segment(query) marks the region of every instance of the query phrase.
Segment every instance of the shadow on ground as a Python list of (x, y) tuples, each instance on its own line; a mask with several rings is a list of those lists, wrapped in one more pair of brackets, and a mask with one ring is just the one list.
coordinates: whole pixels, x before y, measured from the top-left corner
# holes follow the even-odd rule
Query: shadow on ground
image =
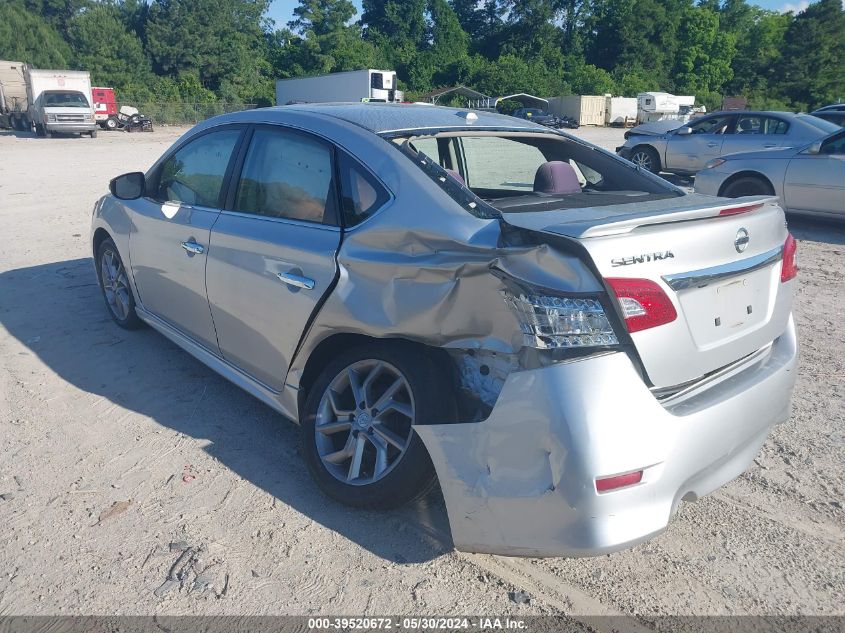
[(438, 491), (415, 504), (388, 513), (352, 510), (323, 496), (310, 479), (298, 451), (300, 428), (219, 376), (150, 328), (129, 332), (121, 329), (110, 320), (94, 275), (92, 261), (86, 258), (52, 263), (0, 273), (0, 324), (62, 379), (76, 387), (148, 417), (159, 424), (197, 439), (211, 440), (204, 449), (231, 471), (317, 522), (341, 534), (380, 557), (400, 563), (426, 561), (451, 550), (445, 506)]
[(788, 226), (790, 231), (797, 239), (824, 243), (841, 245), (845, 244), (845, 215), (843, 215), (843, 221), (839, 222), (809, 219), (793, 216), (788, 216)]

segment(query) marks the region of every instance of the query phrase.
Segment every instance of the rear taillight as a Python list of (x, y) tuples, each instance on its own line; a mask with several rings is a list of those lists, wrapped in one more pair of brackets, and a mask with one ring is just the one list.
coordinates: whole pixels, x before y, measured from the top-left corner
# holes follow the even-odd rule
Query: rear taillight
[(656, 327), (674, 321), (677, 317), (677, 313), (673, 304), (661, 287), (656, 283), (648, 279), (607, 278), (605, 280), (611, 288), (618, 299), (628, 331), (632, 333)]
[(783, 249), (783, 255), (781, 273), (781, 282), (786, 282), (796, 277), (798, 272), (797, 261), (797, 245), (796, 241), (792, 235), (788, 233)]
[(504, 297), (506, 302), (515, 313), (524, 336), (525, 345), (541, 349), (605, 347), (618, 345), (618, 340), (601, 303), (597, 298), (570, 296), (551, 296), (538, 293), (504, 291)]

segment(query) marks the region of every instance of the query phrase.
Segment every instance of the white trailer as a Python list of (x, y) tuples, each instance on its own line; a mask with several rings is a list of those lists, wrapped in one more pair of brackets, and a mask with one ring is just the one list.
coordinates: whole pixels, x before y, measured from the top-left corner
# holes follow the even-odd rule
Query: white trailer
[(0, 127), (10, 128), (19, 131), (29, 130), (30, 126), (27, 112), (28, 106), (25, 72), (25, 64), (21, 62), (0, 60)]
[(638, 94), (637, 100), (638, 104), (637, 122), (640, 123), (670, 119), (678, 119), (679, 115), (680, 105), (677, 96), (663, 92), (647, 92)]
[(27, 67), (25, 72), (29, 119), (35, 126), (36, 133), (40, 136), (52, 135), (56, 133), (72, 133), (89, 134), (92, 138), (96, 136), (97, 127), (91, 100), (91, 88), (90, 73), (83, 71), (57, 70), (38, 70)]
[(397, 83), (395, 71), (366, 69), (317, 76), (277, 80), (276, 85), (276, 105), (287, 105), (293, 103), (355, 102), (368, 101), (394, 102), (403, 100), (403, 93), (396, 89)]
[(629, 123), (633, 123), (637, 119), (638, 102), (636, 98), (622, 97), (613, 97), (606, 94), (605, 120), (605, 124), (611, 126), (624, 126)]

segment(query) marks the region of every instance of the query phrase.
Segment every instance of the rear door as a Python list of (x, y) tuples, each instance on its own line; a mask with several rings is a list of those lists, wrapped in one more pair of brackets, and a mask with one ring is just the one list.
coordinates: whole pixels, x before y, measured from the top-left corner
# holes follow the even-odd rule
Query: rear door
[(133, 209), (133, 229), (130, 234), (130, 260), (142, 307), (217, 354), (217, 341), (206, 294), (205, 282), (206, 260), (209, 253), (210, 229), (220, 213), (223, 186), (233, 162), (235, 151), (244, 129), (242, 125), (215, 129), (194, 137), (177, 148), (148, 174), (148, 197), (125, 203)]
[(739, 114), (734, 133), (725, 135), (720, 155), (742, 152), (777, 148), (783, 146), (790, 126), (788, 122), (777, 117), (755, 114)]
[(791, 159), (787, 169), (784, 185), (785, 206), (790, 210), (840, 214), (845, 216), (845, 131), (826, 139), (822, 144), (820, 152), (816, 154), (801, 152)]
[(666, 144), (666, 154), (664, 158), (664, 168), (675, 171), (694, 173), (702, 169), (707, 162), (722, 155), (722, 146), (728, 134), (732, 132), (736, 116), (728, 113), (701, 118), (687, 126), (692, 130), (691, 134), (684, 135), (673, 133), (669, 135)]
[(335, 256), (341, 240), (332, 146), (317, 137), (279, 126), (263, 125), (253, 127), (239, 162), (226, 206), (213, 227), (206, 279), (208, 299), (216, 328), (220, 350), (224, 358), (272, 390), (281, 391), (291, 358), (309, 319), (322, 297), (332, 286), (337, 270)]

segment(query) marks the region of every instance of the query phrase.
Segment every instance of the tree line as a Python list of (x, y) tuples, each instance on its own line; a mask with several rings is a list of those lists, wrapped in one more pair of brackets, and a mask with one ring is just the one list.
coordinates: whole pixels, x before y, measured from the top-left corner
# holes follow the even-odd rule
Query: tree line
[(383, 0), (364, 0), (360, 16), (350, 0), (300, 0), (291, 22), (280, 28), (267, 17), (268, 0), (0, 0), (0, 58), (27, 62), (36, 67), (90, 70), (94, 84), (116, 87), (121, 100), (273, 104), (275, 79), (367, 68), (395, 69), (406, 95), (413, 99), (435, 88), (463, 84), (494, 96), (522, 91), (541, 96), (609, 93), (634, 97), (638, 92), (655, 90), (694, 95), (711, 110), (719, 106), (722, 96), (746, 96), (754, 108), (805, 110), (845, 99), (845, 10), (842, 0), (818, 0), (799, 13), (769, 11), (742, 0)]

